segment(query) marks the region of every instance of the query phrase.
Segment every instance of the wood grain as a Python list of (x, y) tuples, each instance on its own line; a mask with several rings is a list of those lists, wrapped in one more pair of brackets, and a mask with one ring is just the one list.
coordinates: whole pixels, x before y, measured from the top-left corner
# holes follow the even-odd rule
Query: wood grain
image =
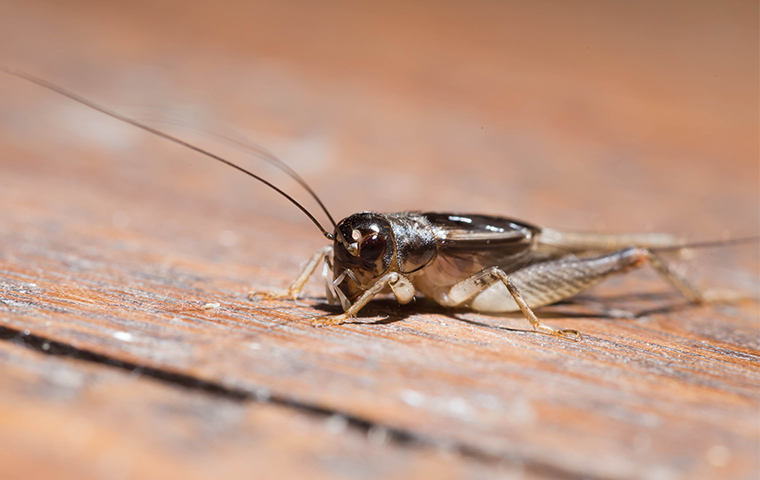
[[(613, 280), (569, 302), (538, 311), (550, 324), (583, 331), (585, 342), (573, 343), (533, 333), (520, 315), (492, 316), (443, 309), (422, 298), (402, 308), (389, 299), (374, 301), (354, 324), (314, 329), (309, 319), (329, 311), (316, 281), (299, 302), (248, 302), (247, 291), (284, 287), (298, 273), (299, 264), (323, 244), (317, 231), (290, 204), (234, 172), (9, 77), (0, 80), (0, 317), (2, 457), (10, 472), (88, 478), (136, 478), (332, 477), (483, 478), (754, 478), (760, 467), (760, 328), (756, 301), (694, 308), (645, 270)], [(589, 3), (569, 9), (563, 2), (538, 6), (397, 4), (384, 9), (367, 5), (282, 3), (210, 4), (5, 2), (0, 19), (0, 63), (13, 64), (253, 167), (295, 192), (293, 182), (196, 129), (243, 133), (272, 150), (306, 176), (338, 218), (360, 210), (454, 210), (505, 214), (550, 227), (609, 231), (664, 230), (701, 240), (758, 233), (759, 212), (757, 7), (736, 2), (714, 12), (708, 4), (645, 3), (638, 9)], [(681, 265), (699, 284), (757, 294), (757, 245), (699, 252)], [(87, 440), (66, 432), (86, 422)]]
[[(244, 397), (220, 390), (177, 376), (158, 379), (155, 372), (136, 369), (126, 373), (107, 368), (94, 357), (51, 342), (36, 344), (31, 336), (18, 336), (0, 346), (3, 396), (0, 402), (0, 456), (6, 466), (2, 477), (9, 479), (35, 478), (42, 475), (55, 478), (250, 478), (253, 471), (260, 478), (355, 478), (358, 471), (365, 478), (385, 478), (392, 472), (402, 477), (457, 478), (463, 476), (491, 476), (493, 469), (484, 467), (477, 462), (429, 450), (411, 450), (382, 440), (375, 430), (370, 433), (339, 416), (311, 415), (287, 406), (246, 401)], [(40, 353), (30, 352), (28, 347), (45, 346)], [(504, 473), (517, 470), (505, 465), (499, 468)]]

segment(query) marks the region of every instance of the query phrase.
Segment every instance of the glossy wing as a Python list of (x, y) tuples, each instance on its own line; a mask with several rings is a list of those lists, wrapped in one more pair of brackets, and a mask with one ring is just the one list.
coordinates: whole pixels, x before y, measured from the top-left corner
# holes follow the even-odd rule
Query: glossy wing
[(438, 246), (438, 255), (434, 267), (447, 273), (447, 276), (465, 278), (486, 267), (498, 266), (508, 273), (524, 266), (531, 261), (533, 246), (538, 235), (542, 231), (538, 227), (522, 222), (502, 217), (474, 214), (432, 213), (423, 213), (434, 229)]

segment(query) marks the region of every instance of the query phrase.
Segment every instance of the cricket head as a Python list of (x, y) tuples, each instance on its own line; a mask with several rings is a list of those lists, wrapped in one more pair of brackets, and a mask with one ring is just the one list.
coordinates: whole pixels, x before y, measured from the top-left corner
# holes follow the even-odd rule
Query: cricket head
[[(334, 236), (334, 261), (333, 270), (336, 292), (339, 297), (343, 296), (352, 302), (368, 289), (389, 270), (394, 256), (394, 240), (392, 227), (384, 217), (378, 214), (369, 212), (353, 214), (337, 224)], [(346, 304), (341, 297), (341, 302), (346, 309)]]

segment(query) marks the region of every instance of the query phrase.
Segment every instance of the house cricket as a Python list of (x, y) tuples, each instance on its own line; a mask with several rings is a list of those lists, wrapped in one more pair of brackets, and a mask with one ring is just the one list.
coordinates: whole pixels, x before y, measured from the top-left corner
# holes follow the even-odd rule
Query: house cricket
[(660, 252), (758, 241), (758, 237), (689, 244), (677, 236), (663, 233), (606, 234), (573, 232), (544, 228), (504, 217), (478, 214), (419, 212), (380, 213), (360, 212), (336, 222), (321, 200), (301, 177), (275, 156), (260, 148), (253, 149), (258, 156), (281, 169), (299, 183), (317, 203), (329, 220), (333, 231), (329, 232), (307, 208), (269, 181), (217, 155), (108, 109), (37, 77), (1, 66), (2, 71), (52, 91), (109, 116), (194, 151), (243, 172), (279, 193), (303, 212), (332, 244), (315, 253), (296, 280), (283, 292), (251, 292), (249, 299), (295, 299), (321, 263), (327, 301), (331, 304), (340, 303), (344, 313), (314, 318), (315, 326), (339, 325), (353, 318), (378, 294), (391, 293), (401, 305), (411, 302), (418, 291), (444, 307), (464, 307), (482, 313), (522, 312), (535, 331), (579, 341), (583, 335), (575, 329), (561, 329), (542, 322), (533, 309), (566, 299), (608, 278), (648, 264), (692, 303), (703, 304), (709, 299), (661, 259)]

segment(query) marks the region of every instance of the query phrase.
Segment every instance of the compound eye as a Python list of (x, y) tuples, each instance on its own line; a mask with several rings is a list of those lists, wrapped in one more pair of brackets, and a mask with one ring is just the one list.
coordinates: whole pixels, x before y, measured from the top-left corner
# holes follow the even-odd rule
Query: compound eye
[(378, 233), (374, 233), (362, 239), (359, 255), (362, 260), (369, 262), (374, 262), (382, 255), (386, 247), (385, 241)]

